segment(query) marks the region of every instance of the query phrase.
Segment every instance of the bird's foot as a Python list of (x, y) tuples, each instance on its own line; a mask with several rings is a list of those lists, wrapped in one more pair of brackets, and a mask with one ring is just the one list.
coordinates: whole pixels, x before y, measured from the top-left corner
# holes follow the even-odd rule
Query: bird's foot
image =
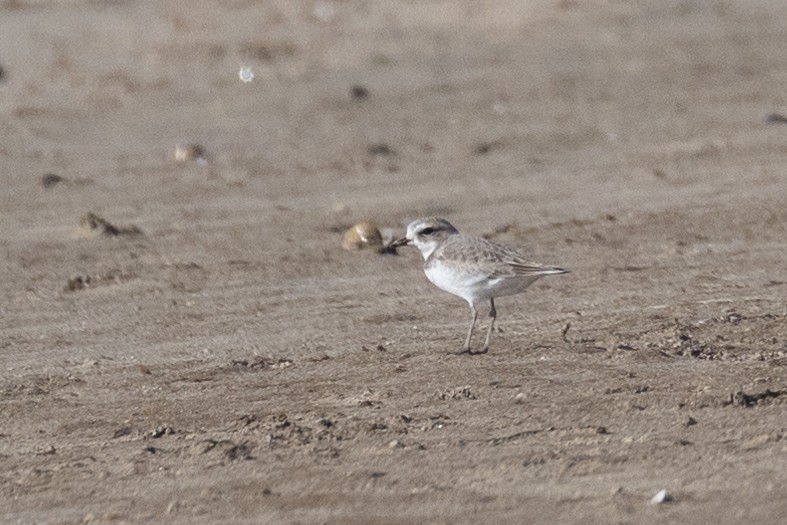
[(488, 353), (488, 347), (484, 347), (481, 351), (473, 351), (469, 348), (463, 348), (457, 351), (448, 351), (449, 355), (465, 355), (463, 354), (472, 355), (480, 355)]

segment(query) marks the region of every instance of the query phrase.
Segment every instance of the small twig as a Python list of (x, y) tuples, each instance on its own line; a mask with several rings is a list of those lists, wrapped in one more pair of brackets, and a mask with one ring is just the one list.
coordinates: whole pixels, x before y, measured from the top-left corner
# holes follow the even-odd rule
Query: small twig
[(571, 327), (571, 323), (569, 322), (568, 321), (562, 330), (562, 337), (563, 341), (567, 343), (571, 343), (572, 342), (568, 340), (567, 334)]

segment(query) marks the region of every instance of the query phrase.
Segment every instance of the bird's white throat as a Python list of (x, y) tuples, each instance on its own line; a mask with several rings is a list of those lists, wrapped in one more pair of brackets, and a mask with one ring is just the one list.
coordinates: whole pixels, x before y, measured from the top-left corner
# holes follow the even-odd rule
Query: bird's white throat
[(424, 260), (428, 259), (428, 258), (438, 247), (438, 241), (434, 240), (426, 242), (417, 240), (414, 243), (420, 252)]

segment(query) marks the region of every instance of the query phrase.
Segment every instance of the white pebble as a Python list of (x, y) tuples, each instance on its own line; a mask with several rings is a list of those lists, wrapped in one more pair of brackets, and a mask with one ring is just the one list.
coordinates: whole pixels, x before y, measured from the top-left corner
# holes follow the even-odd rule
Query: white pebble
[(252, 67), (244, 66), (240, 68), (239, 75), (239, 79), (245, 83), (251, 82), (254, 78), (254, 73), (251, 68)]
[(666, 489), (662, 489), (653, 496), (650, 501), (651, 504), (660, 504), (672, 501), (673, 497), (668, 493)]

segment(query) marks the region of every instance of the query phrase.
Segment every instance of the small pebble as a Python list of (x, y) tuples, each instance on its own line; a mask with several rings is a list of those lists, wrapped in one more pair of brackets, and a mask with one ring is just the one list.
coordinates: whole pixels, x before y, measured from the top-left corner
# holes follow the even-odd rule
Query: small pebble
[(177, 162), (183, 162), (194, 161), (199, 165), (207, 165), (207, 155), (205, 150), (201, 145), (190, 143), (185, 144), (179, 144), (175, 147), (174, 156)]
[(37, 452), (36, 451), (36, 455), (42, 456), (43, 455), (52, 455), (56, 454), (56, 450), (54, 446), (50, 444), (45, 448), (44, 449)]
[(45, 189), (49, 189), (62, 182), (67, 181), (64, 177), (53, 173), (45, 173), (41, 178), (41, 184)]
[(361, 85), (354, 85), (351, 87), (350, 94), (351, 98), (355, 100), (361, 100), (365, 99), (369, 96), (369, 92), (367, 88)]
[(787, 123), (787, 117), (781, 114), (777, 113), (770, 113), (765, 118), (765, 124), (774, 124)]
[(522, 392), (520, 392), (516, 394), (517, 395), (513, 398), (513, 402), (516, 404), (524, 404), (526, 399), (526, 395)]
[(383, 143), (374, 143), (376, 144), (371, 144), (367, 147), (367, 151), (370, 155), (377, 156), (390, 156), (394, 154), (394, 150), (387, 144)]
[(650, 501), (651, 504), (661, 504), (673, 501), (673, 497), (668, 493), (666, 489), (662, 489), (653, 496)]

